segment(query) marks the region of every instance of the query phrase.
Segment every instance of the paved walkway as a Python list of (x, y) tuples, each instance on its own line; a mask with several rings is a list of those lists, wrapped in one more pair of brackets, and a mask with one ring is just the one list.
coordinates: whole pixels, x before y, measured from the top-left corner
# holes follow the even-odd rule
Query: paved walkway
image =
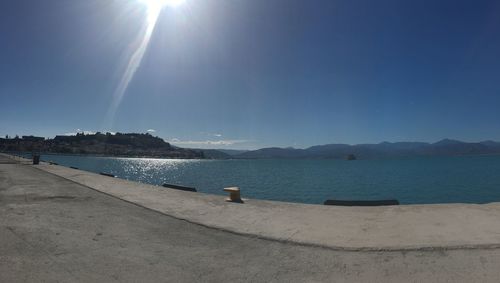
[(500, 250), (492, 247), (477, 249), (395, 251), (345, 251), (287, 243), (234, 234), (190, 223), (129, 203), (28, 165), (13, 164), (0, 155), (0, 282), (107, 282), (111, 281), (138, 282), (348, 282), (497, 282), (500, 277)]
[[(334, 248), (340, 250), (411, 250), (441, 248), (451, 249), (483, 247), (485, 248), (500, 247), (500, 203), (478, 205), (474, 204), (405, 205), (397, 206), (367, 207), (343, 207), (280, 202), (249, 199), (243, 204), (227, 203), (224, 196), (180, 191), (103, 176), (89, 172), (45, 164), (37, 167), (43, 170), (87, 186), (111, 195), (152, 209), (180, 219), (241, 234), (246, 234), (263, 238)], [(242, 196), (246, 196), (243, 188)]]

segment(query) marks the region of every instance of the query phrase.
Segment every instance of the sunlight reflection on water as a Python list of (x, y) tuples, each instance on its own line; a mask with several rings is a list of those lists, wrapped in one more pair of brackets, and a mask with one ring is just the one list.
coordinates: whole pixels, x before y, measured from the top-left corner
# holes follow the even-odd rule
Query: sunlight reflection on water
[(384, 160), (359, 160), (355, 161), (335, 160), (193, 160), (136, 158), (119, 158), (50, 155), (43, 156), (43, 160), (53, 160), (62, 165), (74, 166), (87, 171), (111, 173), (121, 178), (157, 185), (165, 183), (195, 187), (200, 192), (216, 194), (224, 194), (223, 187), (240, 186), (245, 197), (263, 199), (309, 203), (321, 203), (327, 199), (397, 199), (402, 203), (435, 203), (458, 202), (480, 203), (500, 201), (500, 156), (476, 156), (416, 158)]

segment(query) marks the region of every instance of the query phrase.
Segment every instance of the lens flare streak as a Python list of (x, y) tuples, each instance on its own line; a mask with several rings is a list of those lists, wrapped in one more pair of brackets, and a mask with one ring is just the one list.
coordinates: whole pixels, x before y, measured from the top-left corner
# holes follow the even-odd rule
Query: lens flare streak
[(151, 5), (147, 7), (147, 16), (145, 20), (145, 26), (144, 31), (137, 47), (130, 57), (126, 66), (126, 68), (113, 95), (112, 101), (107, 113), (104, 128), (112, 128), (116, 112), (130, 83), (141, 63), (149, 44), (152, 35), (162, 9), (162, 7), (157, 5)]

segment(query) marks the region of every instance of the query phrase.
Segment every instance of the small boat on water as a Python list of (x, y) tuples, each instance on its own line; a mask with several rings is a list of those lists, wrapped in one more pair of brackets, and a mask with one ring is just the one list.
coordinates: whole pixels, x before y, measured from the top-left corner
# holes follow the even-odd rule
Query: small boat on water
[(349, 154), (346, 159), (349, 160), (356, 160), (357, 159), (355, 155), (353, 154)]

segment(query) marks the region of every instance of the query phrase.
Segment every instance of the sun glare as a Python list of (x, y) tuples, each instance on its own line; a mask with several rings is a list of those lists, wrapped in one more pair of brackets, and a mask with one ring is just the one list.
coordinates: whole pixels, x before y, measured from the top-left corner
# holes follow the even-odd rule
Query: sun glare
[(175, 8), (179, 6), (184, 3), (185, 0), (138, 0), (138, 1), (146, 6), (148, 11), (148, 15), (147, 18), (149, 22), (156, 22), (157, 19), (159, 15), (164, 7), (168, 7)]
[(127, 66), (115, 91), (113, 95), (113, 99), (108, 111), (105, 123), (109, 129), (112, 125), (116, 110), (120, 104), (124, 94), (128, 87), (136, 71), (141, 63), (143, 57), (148, 47), (150, 40), (159, 17), (164, 7), (170, 7), (174, 8), (179, 6), (185, 2), (185, 0), (136, 0), (140, 3), (144, 4), (147, 9), (144, 28), (139, 43), (130, 50), (130, 57), (126, 66)]
[(143, 3), (149, 7), (147, 8), (153, 9), (157, 9), (155, 10), (161, 9), (166, 6), (175, 7), (176, 7), (182, 4), (185, 0), (138, 0), (142, 3)]

